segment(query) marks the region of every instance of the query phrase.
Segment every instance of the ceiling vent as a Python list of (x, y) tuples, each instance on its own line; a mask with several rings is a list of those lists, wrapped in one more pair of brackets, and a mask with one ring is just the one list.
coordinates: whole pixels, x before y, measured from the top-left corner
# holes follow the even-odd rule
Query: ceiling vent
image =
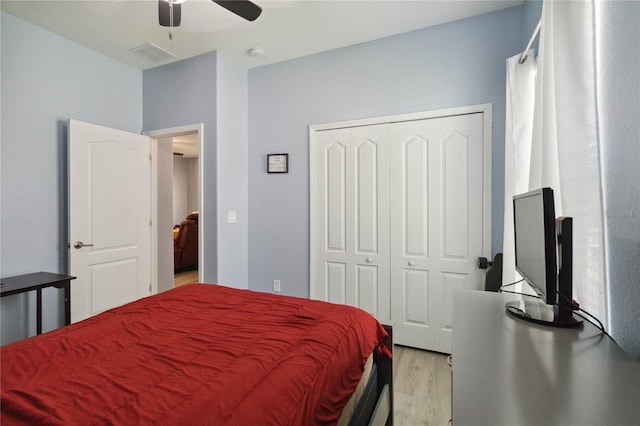
[(170, 52), (152, 43), (148, 42), (140, 46), (130, 49), (131, 52), (141, 56), (154, 63), (158, 63), (170, 59), (177, 58), (177, 56)]

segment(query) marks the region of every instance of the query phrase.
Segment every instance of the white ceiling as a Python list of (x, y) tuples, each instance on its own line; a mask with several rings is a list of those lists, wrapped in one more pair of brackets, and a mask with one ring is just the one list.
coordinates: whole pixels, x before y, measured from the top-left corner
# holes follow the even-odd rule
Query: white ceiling
[(189, 134), (185, 135), (173, 137), (173, 150), (174, 154), (178, 154), (179, 157), (186, 158), (198, 158), (198, 138), (197, 134)]
[[(129, 65), (142, 70), (218, 50), (246, 68), (250, 68), (330, 50), (478, 15), (521, 4), (524, 0), (432, 0), (410, 1), (397, 0), (377, 1), (296, 1), (252, 0), (263, 8), (262, 15), (254, 22), (245, 21), (209, 0), (189, 0), (182, 4), (182, 24), (174, 32), (173, 41), (168, 38), (169, 29), (158, 25), (157, 0), (117, 0), (105, 1), (91, 0), (43, 1), (21, 0), (1, 0), (0, 5), (2, 10)], [(155, 63), (128, 50), (150, 42), (176, 55), (176, 59), (168, 59)], [(253, 48), (262, 48), (266, 54), (261, 58), (255, 58), (246, 53)]]

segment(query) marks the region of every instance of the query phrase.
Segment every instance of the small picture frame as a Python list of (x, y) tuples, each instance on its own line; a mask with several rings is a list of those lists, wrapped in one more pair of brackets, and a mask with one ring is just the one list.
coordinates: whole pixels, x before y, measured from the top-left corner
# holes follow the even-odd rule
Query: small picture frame
[(288, 173), (289, 164), (288, 161), (288, 154), (284, 153), (280, 154), (267, 154), (267, 173)]

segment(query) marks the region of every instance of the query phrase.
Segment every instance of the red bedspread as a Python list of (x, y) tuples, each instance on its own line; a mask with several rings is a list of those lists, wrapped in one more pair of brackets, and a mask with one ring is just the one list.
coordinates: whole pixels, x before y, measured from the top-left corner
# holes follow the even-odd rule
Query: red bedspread
[(227, 288), (222, 286), (197, 284), (182, 287), (128, 304), (75, 324), (1, 348), (1, 422), (3, 426), (19, 423), (42, 424), (144, 424), (293, 425), (334, 424), (361, 377), (365, 360), (386, 335), (380, 324), (368, 314), (356, 308), (303, 299)]

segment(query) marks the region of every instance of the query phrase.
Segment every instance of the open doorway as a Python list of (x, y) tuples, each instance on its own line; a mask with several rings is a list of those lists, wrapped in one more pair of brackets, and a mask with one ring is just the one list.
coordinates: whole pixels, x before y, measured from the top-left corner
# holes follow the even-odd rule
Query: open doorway
[(198, 164), (199, 160), (198, 133), (194, 133), (172, 137), (173, 161), (173, 173), (172, 198), (173, 204), (172, 215), (173, 219), (174, 287), (191, 283), (198, 282), (198, 259), (199, 201), (199, 175)]
[[(203, 187), (202, 158), (202, 146), (203, 124), (191, 125), (145, 132), (152, 140), (152, 196), (156, 197), (152, 201), (152, 255), (157, 261), (157, 267), (152, 270), (155, 293), (173, 289), (177, 282), (183, 284), (187, 282), (201, 282), (204, 274), (203, 253), (204, 230), (200, 224), (205, 214), (202, 201)], [(179, 233), (183, 221), (190, 221), (191, 240), (195, 241), (195, 247), (191, 246), (188, 263), (175, 264), (177, 258), (175, 249), (176, 241), (182, 238)]]

